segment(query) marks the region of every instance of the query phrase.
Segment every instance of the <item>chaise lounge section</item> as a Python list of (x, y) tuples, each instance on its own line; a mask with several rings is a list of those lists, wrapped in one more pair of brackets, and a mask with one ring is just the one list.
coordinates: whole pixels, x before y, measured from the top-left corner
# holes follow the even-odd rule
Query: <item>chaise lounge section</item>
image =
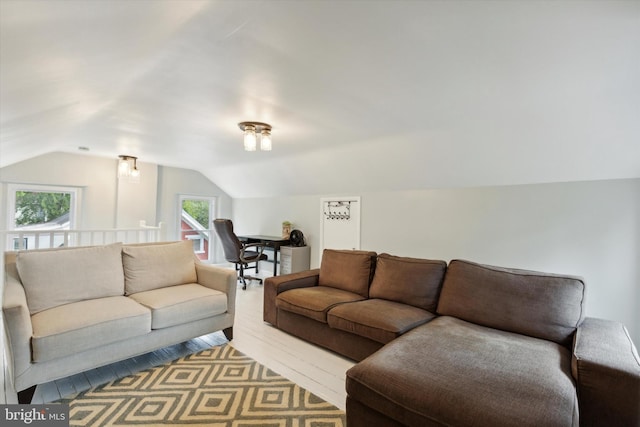
[[(347, 403), (347, 422), (349, 427), (368, 426), (635, 426), (640, 425), (640, 358), (624, 326), (616, 322), (584, 317), (585, 283), (578, 277), (496, 267), (460, 260), (449, 262), (403, 258), (369, 252), (324, 250), (321, 269), (268, 279), (265, 283), (264, 320), (281, 329), (359, 361), (346, 375)], [(364, 281), (368, 267), (371, 278), (368, 293), (360, 282), (359, 293), (343, 289), (357, 279)], [(354, 295), (333, 299), (335, 285)], [(424, 304), (418, 303), (417, 294), (429, 295)], [(425, 316), (413, 318), (414, 309), (424, 310)], [(345, 282), (336, 281), (339, 275)]]

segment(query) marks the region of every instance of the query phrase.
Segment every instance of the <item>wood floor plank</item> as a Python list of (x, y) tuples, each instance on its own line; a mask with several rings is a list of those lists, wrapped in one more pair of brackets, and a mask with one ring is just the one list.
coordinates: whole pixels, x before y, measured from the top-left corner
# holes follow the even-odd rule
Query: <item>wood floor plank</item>
[(126, 365), (127, 369), (133, 373), (137, 372), (140, 370), (135, 358), (129, 358), (131, 359), (126, 359), (119, 363), (123, 363)]
[(130, 375), (136, 371), (131, 370), (125, 363), (117, 362), (119, 363), (115, 363), (111, 364), (111, 366), (115, 372), (117, 377), (119, 378)]
[[(82, 372), (86, 375), (85, 376), (92, 387), (99, 385), (99, 378), (96, 369), (92, 369), (90, 370)], [(36, 390), (36, 394), (38, 390), (39, 389), (44, 386), (44, 384), (40, 384)]]
[(93, 369), (84, 372), (87, 379), (93, 388), (106, 383), (116, 378), (117, 378), (116, 370), (112, 367), (108, 365)]
[(46, 403), (61, 399), (60, 393), (55, 383), (56, 382), (49, 382), (38, 386), (36, 392), (38, 392), (37, 401), (36, 400), (36, 394), (34, 394), (34, 398), (31, 403)]
[[(81, 373), (68, 377), (67, 377), (75, 389), (75, 393), (79, 393), (87, 390), (91, 388), (91, 385), (86, 376), (85, 373)], [(61, 388), (58, 386), (59, 390)]]
[(72, 395), (72, 394), (76, 393), (76, 389), (75, 389), (72, 377), (66, 377), (56, 381), (55, 380), (55, 384), (58, 390), (58, 393), (62, 396)]
[(136, 371), (146, 370), (153, 367), (152, 358), (149, 354), (142, 354), (144, 355), (137, 356), (133, 359), (135, 360)]

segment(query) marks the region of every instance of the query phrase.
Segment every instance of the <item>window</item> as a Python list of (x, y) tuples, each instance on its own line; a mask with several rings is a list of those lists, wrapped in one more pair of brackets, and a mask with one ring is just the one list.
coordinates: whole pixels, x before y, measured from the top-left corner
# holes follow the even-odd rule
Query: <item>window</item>
[(209, 249), (214, 247), (210, 245), (212, 235), (211, 229), (211, 225), (214, 215), (216, 204), (216, 197), (206, 197), (188, 196), (184, 195), (179, 197), (179, 231), (181, 240), (191, 240), (193, 243), (194, 251), (200, 259), (210, 261), (215, 258)]
[(21, 236), (11, 236), (11, 241), (7, 242), (12, 249), (20, 249), (61, 246), (65, 240), (64, 233), (42, 233), (48, 231), (75, 229), (76, 225), (77, 211), (80, 189), (71, 187), (60, 187), (25, 184), (9, 184), (8, 189), (8, 220), (7, 229), (20, 232)]
[(192, 234), (190, 235), (185, 235), (185, 239), (190, 240), (192, 241), (193, 245), (194, 253), (199, 254), (204, 254), (205, 252), (205, 247), (204, 242), (205, 240), (202, 235), (196, 234)]

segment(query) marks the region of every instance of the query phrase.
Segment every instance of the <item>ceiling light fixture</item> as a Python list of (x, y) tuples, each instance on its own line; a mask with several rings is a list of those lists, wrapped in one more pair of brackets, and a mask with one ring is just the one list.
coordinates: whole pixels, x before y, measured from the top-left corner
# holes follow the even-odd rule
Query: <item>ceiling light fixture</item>
[(260, 122), (253, 122), (247, 121), (238, 123), (239, 128), (244, 132), (244, 149), (247, 151), (256, 151), (257, 147), (257, 136), (260, 135), (260, 150), (265, 151), (272, 151), (271, 125)]
[(119, 155), (118, 167), (118, 171), (117, 175), (119, 179), (125, 179), (131, 182), (138, 183), (140, 179), (140, 171), (137, 167), (137, 157), (125, 155)]

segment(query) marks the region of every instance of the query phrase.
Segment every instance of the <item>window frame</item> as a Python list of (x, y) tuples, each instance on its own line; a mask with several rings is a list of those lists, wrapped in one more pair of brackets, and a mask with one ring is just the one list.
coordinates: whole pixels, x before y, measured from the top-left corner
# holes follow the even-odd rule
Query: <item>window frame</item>
[[(212, 230), (212, 220), (217, 217), (218, 201), (218, 196), (207, 196), (183, 194), (178, 194), (177, 213), (176, 227), (178, 239), (182, 240), (183, 231), (181, 227), (183, 204), (184, 200), (203, 200), (209, 202), (209, 224), (207, 224), (205, 229), (209, 235), (209, 246), (208, 244), (209, 251), (207, 261), (212, 262), (217, 259), (217, 244), (214, 243), (217, 236)], [(203, 249), (201, 253), (204, 253), (204, 237), (200, 236), (202, 240), (201, 245)], [(186, 239), (190, 235), (185, 235)]]
[(204, 237), (199, 233), (195, 234), (191, 234), (187, 235), (184, 236), (186, 240), (190, 240), (193, 243), (198, 240), (199, 248), (196, 250), (194, 245), (194, 253), (199, 254), (205, 253)]
[(48, 185), (19, 183), (9, 183), (7, 186), (8, 193), (7, 208), (7, 230), (13, 231), (16, 230), (15, 218), (16, 200), (16, 192), (20, 191), (31, 192), (62, 193), (70, 193), (69, 230), (77, 229), (77, 221), (79, 217), (81, 200), (81, 188), (69, 186)]

